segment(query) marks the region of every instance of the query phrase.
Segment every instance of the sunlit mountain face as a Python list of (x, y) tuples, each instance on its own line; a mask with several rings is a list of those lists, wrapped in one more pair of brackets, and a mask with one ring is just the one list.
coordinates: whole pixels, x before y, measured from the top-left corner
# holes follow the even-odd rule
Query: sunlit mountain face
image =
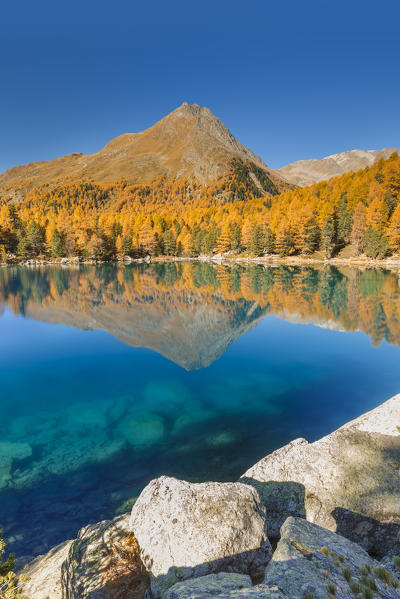
[(383, 270), (248, 266), (213, 266), (199, 261), (161, 264), (78, 266), (9, 267), (0, 269), (0, 437), (0, 525), (17, 555), (39, 554), (62, 540), (73, 537), (81, 526), (126, 511), (150, 479), (165, 473), (193, 481), (234, 480), (260, 458), (298, 436), (314, 440), (387, 399), (399, 390), (400, 292), (397, 273)]

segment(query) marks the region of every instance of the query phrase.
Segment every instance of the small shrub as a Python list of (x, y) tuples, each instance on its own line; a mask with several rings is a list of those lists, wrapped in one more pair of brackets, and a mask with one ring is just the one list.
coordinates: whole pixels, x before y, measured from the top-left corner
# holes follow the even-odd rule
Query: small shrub
[(370, 588), (372, 591), (376, 591), (378, 590), (374, 579), (372, 578), (368, 578), (366, 581), (366, 587)]
[(354, 594), (358, 594), (361, 593), (362, 589), (361, 585), (357, 582), (352, 580), (350, 581), (349, 582), (349, 586), (351, 590)]
[(329, 594), (335, 596), (336, 594), (336, 588), (334, 584), (330, 583), (326, 585), (326, 587)]
[(382, 566), (377, 566), (373, 571), (374, 575), (383, 582), (388, 583), (391, 581), (391, 576), (389, 572)]
[[(400, 574), (400, 556), (395, 556), (393, 562), (394, 560), (394, 564), (396, 569)], [(399, 431), (400, 433), (400, 426), (397, 427)]]
[(329, 551), (327, 547), (325, 546), (321, 548), (321, 553), (327, 557), (329, 556)]
[(352, 579), (352, 575), (351, 570), (347, 567), (342, 569), (342, 574), (346, 581), (348, 582)]

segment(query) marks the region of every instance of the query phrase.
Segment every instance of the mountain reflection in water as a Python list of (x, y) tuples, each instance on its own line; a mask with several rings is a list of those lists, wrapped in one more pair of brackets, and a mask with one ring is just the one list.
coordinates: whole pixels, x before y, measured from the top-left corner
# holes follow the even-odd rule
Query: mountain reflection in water
[(194, 481), (236, 479), (256, 460), (300, 435), (313, 441), (399, 391), (400, 292), (397, 273), (372, 269), (241, 266), (214, 266), (200, 261), (145, 265), (9, 267), (0, 269), (0, 436), (0, 525), (16, 554), (34, 555), (76, 534), (81, 526), (125, 512), (150, 479), (165, 473)]
[(361, 270), (353, 268), (307, 268), (284, 266), (268, 268), (258, 265), (247, 267), (213, 266), (207, 263), (183, 263), (179, 262), (149, 265), (60, 267), (0, 269), (0, 301), (16, 314), (51, 323), (59, 323), (86, 330), (100, 329), (108, 332), (122, 342), (133, 347), (148, 347), (188, 370), (207, 367), (222, 354), (232, 342), (258, 323), (265, 315), (273, 315), (297, 323), (309, 323), (337, 330), (350, 331), (360, 330), (369, 335), (373, 344), (377, 345), (384, 339), (390, 343), (400, 345), (400, 291), (398, 274), (380, 269)]

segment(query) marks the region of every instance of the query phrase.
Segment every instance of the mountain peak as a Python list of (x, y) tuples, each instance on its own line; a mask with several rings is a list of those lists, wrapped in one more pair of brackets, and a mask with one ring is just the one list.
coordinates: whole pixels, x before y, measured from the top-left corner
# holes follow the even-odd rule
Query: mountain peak
[(234, 137), (220, 119), (213, 114), (209, 108), (183, 102), (183, 104), (149, 128), (139, 133), (126, 133), (112, 140), (100, 151), (91, 155), (74, 154), (46, 162), (33, 163), (12, 169), (0, 175), (0, 188), (11, 187), (21, 188), (21, 182), (29, 182), (30, 187), (66, 180), (74, 182), (90, 179), (97, 183), (110, 183), (123, 179), (147, 184), (164, 175), (170, 179), (184, 178), (197, 181), (202, 184), (208, 184), (229, 173), (235, 160), (254, 164), (265, 172), (266, 176), (274, 180), (275, 185), (287, 187), (286, 182), (279, 176), (269, 170), (262, 160)]

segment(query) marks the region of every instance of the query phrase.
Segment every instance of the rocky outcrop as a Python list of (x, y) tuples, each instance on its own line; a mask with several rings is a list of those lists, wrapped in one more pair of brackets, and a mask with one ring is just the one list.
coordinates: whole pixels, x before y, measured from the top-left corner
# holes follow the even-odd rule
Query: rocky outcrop
[(61, 569), (63, 564), (67, 558), (73, 541), (66, 541), (50, 550), (46, 555), (39, 556), (27, 565), (21, 572), (22, 579), (26, 581), (23, 585), (23, 593), (30, 599), (63, 599), (63, 592), (61, 576)]
[(212, 574), (193, 579), (188, 580), (178, 583), (168, 590), (164, 597), (167, 599), (210, 599), (214, 597), (218, 599), (233, 599), (237, 598), (266, 599), (282, 599), (286, 596), (275, 586), (263, 585), (251, 586), (252, 582), (249, 576), (229, 573), (220, 573), (218, 574)]
[(371, 554), (381, 557), (389, 553), (400, 553), (400, 399), (399, 395), (320, 440), (310, 444), (305, 439), (298, 439), (261, 460), (244, 474), (240, 481), (255, 485), (266, 508), (272, 536), (277, 536), (279, 528), (288, 516), (300, 516), (359, 543)]
[(373, 559), (358, 545), (337, 534), (302, 519), (289, 517), (281, 529), (281, 538), (271, 560), (266, 568), (263, 584), (252, 586), (249, 577), (227, 574), (211, 575), (189, 580), (176, 584), (164, 595), (165, 599), (223, 599), (243, 597), (257, 599), (301, 599), (309, 598), (318, 599), (360, 597), (378, 596), (385, 599), (400, 599), (400, 573), (393, 562), (379, 562)]
[(26, 581), (23, 585), (23, 593), (30, 599), (142, 599), (149, 585), (148, 576), (139, 556), (139, 549), (135, 538), (129, 530), (130, 515), (126, 514), (111, 521), (105, 521), (85, 527), (80, 531), (77, 539), (59, 545), (46, 554), (37, 558), (23, 569), (21, 574)]
[(211, 574), (194, 579), (180, 582), (176, 584), (166, 592), (165, 599), (205, 599), (211, 596), (218, 596), (222, 593), (228, 593), (231, 591), (236, 591), (243, 588), (247, 588), (252, 585), (251, 578), (247, 575), (232, 573), (226, 573), (222, 572), (215, 574)]
[(342, 599), (360, 594), (364, 597), (370, 596), (364, 591), (375, 592), (381, 597), (391, 599), (400, 598), (399, 579), (395, 577), (378, 562), (373, 559), (358, 545), (332, 532), (299, 518), (289, 517), (281, 529), (281, 538), (272, 558), (265, 571), (264, 584), (275, 585), (288, 597), (312, 597), (316, 599), (324, 599), (331, 597)]
[(150, 572), (152, 592), (156, 598), (163, 596), (167, 589), (182, 580), (222, 571), (249, 574), (260, 574), (271, 557), (271, 547), (267, 537), (267, 525), (265, 515), (261, 508), (260, 499), (254, 488), (240, 483), (209, 483), (194, 484), (168, 477), (161, 477), (150, 482), (139, 497), (132, 510), (130, 526), (140, 546), (142, 561)]
[(142, 597), (147, 586), (148, 578), (143, 565), (140, 560), (137, 541), (129, 529), (129, 516), (125, 515), (110, 521), (106, 521), (83, 528), (80, 532), (78, 537), (71, 545), (68, 556), (62, 567), (62, 577), (64, 593), (63, 599), (132, 599)]

